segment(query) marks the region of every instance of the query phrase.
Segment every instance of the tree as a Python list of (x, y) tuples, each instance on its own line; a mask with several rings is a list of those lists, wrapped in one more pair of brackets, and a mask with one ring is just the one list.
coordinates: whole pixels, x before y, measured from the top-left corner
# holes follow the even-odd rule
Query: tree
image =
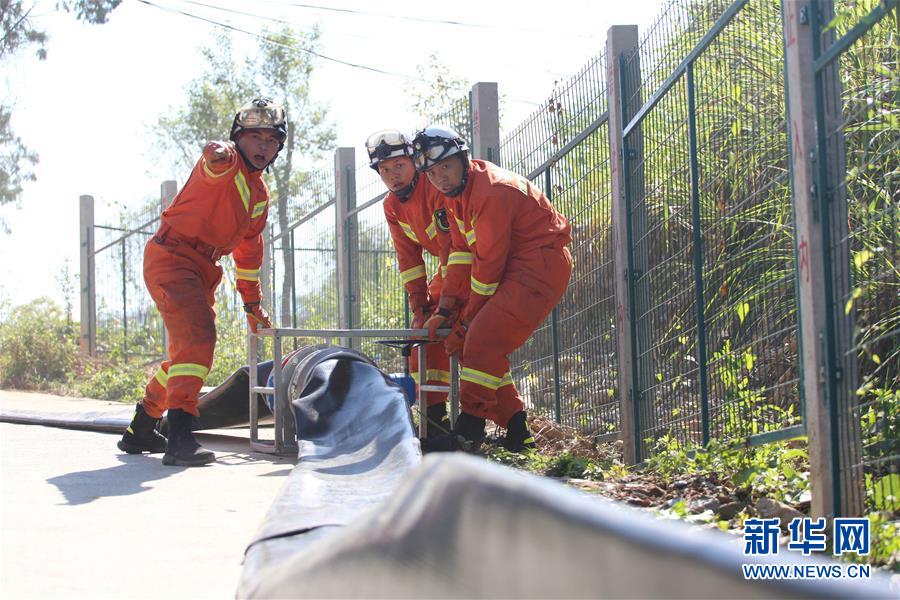
[[(309, 175), (303, 168), (308, 168), (333, 146), (336, 137), (333, 126), (327, 120), (326, 109), (309, 98), (310, 79), (313, 71), (312, 53), (318, 48), (319, 32), (317, 28), (305, 33), (286, 27), (276, 32), (264, 32), (256, 54), (237, 61), (230, 40), (203, 50), (209, 67), (187, 87), (184, 104), (158, 120), (156, 131), (157, 147), (183, 171), (187, 171), (193, 166), (205, 141), (228, 137), (233, 116), (238, 107), (255, 97), (264, 96), (271, 98), (285, 107), (288, 120), (288, 135), (283, 149), (267, 174), (267, 182), (272, 190), (279, 231), (287, 231), (289, 224), (289, 199), (296, 196), (302, 183)], [(291, 288), (289, 277), (283, 277), (280, 316), (290, 315)], [(282, 273), (292, 273), (294, 268), (293, 253), (287, 244), (281, 244), (283, 267)]]
[(425, 122), (422, 126), (433, 124), (443, 124), (453, 128), (468, 141), (471, 141), (468, 89), (472, 86), (467, 80), (452, 75), (448, 67), (441, 63), (437, 55), (432, 53), (424, 65), (420, 66), (417, 71), (424, 74), (424, 78), (413, 83), (410, 93), (412, 99), (411, 107)]
[[(0, 104), (0, 206), (18, 200), (24, 183), (36, 179), (31, 167), (38, 163), (38, 155), (27, 148), (11, 128), (12, 107), (6, 104)], [(31, 12), (35, 6), (26, 8), (24, 1), (0, 0), (0, 23), (3, 33), (0, 43), (0, 64), (9, 59), (19, 51), (30, 46), (37, 46), (36, 54), (39, 60), (46, 59), (47, 53), (45, 46), (49, 36), (35, 26)], [(105, 23), (108, 14), (120, 4), (122, 0), (63, 0), (56, 5), (67, 12), (73, 12), (78, 20), (96, 24)], [(5, 223), (0, 220), (0, 227), (6, 229)]]

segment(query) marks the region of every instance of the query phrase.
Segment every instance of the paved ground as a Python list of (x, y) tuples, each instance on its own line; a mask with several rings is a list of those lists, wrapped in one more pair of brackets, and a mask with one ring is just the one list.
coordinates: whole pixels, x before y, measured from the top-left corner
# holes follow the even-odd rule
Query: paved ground
[[(200, 442), (217, 453), (217, 463), (201, 468), (164, 467), (158, 455), (128, 456), (115, 449), (116, 435), (0, 422), (0, 596), (4, 598), (48, 597), (185, 598), (233, 598), (245, 550), (295, 461), (249, 452), (245, 429), (198, 436)], [(121, 410), (122, 404), (0, 391), (0, 408), (47, 406), (49, 410)]]

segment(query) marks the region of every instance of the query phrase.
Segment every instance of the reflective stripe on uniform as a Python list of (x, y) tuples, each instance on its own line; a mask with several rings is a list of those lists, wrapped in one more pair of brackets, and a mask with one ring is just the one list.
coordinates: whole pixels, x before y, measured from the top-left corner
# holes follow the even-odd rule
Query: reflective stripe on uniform
[(473, 260), (473, 254), (470, 252), (460, 252), (451, 252), (448, 259), (448, 265), (468, 264), (472, 264)]
[(263, 214), (266, 209), (267, 204), (266, 200), (261, 202), (257, 202), (254, 206), (253, 211), (250, 218), (256, 218)]
[(399, 220), (398, 223), (401, 227), (406, 235), (412, 240), (417, 243), (420, 243), (413, 230), (410, 225)]
[(460, 379), (463, 381), (467, 381), (496, 391), (501, 385), (502, 379), (491, 375), (487, 373), (467, 367), (463, 367), (460, 372)]
[(513, 383), (511, 372), (507, 372), (503, 377), (501, 380), (500, 386), (498, 387), (502, 387), (508, 385), (512, 385)]
[[(450, 373), (449, 371), (434, 369), (428, 369), (426, 372), (426, 381), (438, 381), (450, 384)], [(411, 375), (414, 381), (418, 384), (418, 372), (413, 372)]]
[(426, 277), (426, 271), (424, 265), (418, 265), (418, 266), (405, 270), (400, 273), (402, 281), (405, 284), (415, 280), (419, 278)]
[(244, 280), (254, 282), (260, 281), (259, 280), (260, 269), (244, 269), (236, 268), (236, 278), (240, 280)]
[(436, 228), (433, 220), (426, 228), (426, 234), (428, 235), (429, 239), (433, 239), (436, 235)]
[(466, 232), (465, 235), (467, 243), (470, 247), (476, 243), (476, 234), (474, 230), (475, 229), (473, 229)]
[(490, 283), (483, 283), (479, 281), (473, 276), (471, 276), (471, 288), (474, 292), (484, 296), (489, 296), (494, 294), (500, 282)]
[(250, 211), (250, 191), (245, 178), (242, 172), (239, 169), (235, 176), (234, 181), (242, 200), (245, 210)]
[(179, 364), (173, 364), (169, 367), (168, 376), (170, 379), (174, 377), (185, 377), (190, 376), (205, 380), (209, 372), (209, 368), (203, 365), (192, 363), (181, 363)]
[(203, 160), (203, 167), (204, 171), (209, 177), (214, 178), (218, 178), (223, 176), (227, 174), (230, 169), (226, 170), (221, 173), (215, 173), (210, 169), (206, 160)]
[(155, 375), (156, 380), (163, 388), (167, 388), (168, 374), (161, 368), (159, 368)]

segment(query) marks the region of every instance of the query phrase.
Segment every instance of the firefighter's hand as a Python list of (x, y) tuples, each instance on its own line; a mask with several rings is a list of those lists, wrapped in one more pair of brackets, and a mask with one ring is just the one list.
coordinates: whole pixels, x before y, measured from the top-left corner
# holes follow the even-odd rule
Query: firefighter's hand
[(425, 306), (415, 313), (412, 321), (410, 325), (410, 329), (424, 329), (426, 323), (431, 315), (431, 309), (429, 306)]
[(428, 329), (429, 333), (429, 340), (438, 340), (437, 330), (446, 327), (448, 321), (447, 317), (439, 312), (434, 313), (424, 324), (424, 327)]
[(458, 319), (453, 325), (451, 333), (446, 338), (444, 343), (446, 351), (448, 355), (454, 355), (462, 351), (465, 341), (466, 334), (468, 329), (468, 325), (462, 319)]
[(224, 142), (214, 141), (209, 141), (203, 150), (203, 156), (209, 168), (215, 172), (219, 173), (224, 171), (231, 163), (234, 156), (234, 150), (232, 146)]
[(267, 313), (258, 302), (244, 304), (244, 309), (247, 316), (248, 323), (252, 332), (256, 334), (258, 327), (268, 328), (272, 328), (272, 323)]

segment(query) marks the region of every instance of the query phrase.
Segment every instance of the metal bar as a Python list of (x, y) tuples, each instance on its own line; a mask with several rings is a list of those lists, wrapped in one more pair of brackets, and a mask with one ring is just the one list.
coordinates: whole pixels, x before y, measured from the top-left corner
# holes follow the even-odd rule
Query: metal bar
[(860, 20), (854, 27), (832, 45), (816, 59), (812, 63), (815, 74), (836, 59), (878, 22), (898, 6), (898, 0), (880, 0), (879, 4), (867, 15)]
[(250, 390), (259, 393), (274, 393), (275, 389), (274, 387), (256, 386), (252, 386)]
[(449, 385), (432, 384), (427, 384), (423, 386), (419, 386), (423, 391), (444, 392), (449, 392), (450, 388)]
[(703, 37), (695, 47), (675, 69), (672, 73), (654, 93), (651, 97), (637, 112), (623, 130), (623, 136), (627, 137), (631, 132), (668, 92), (686, 70), (688, 64), (692, 64), (706, 49), (718, 35), (741, 10), (748, 0), (736, 0), (720, 17), (714, 25)]
[(316, 208), (311, 212), (298, 219), (298, 221), (288, 226), (286, 230), (281, 232), (276, 236), (272, 236), (272, 242), (273, 244), (285, 236), (298, 227), (302, 225), (316, 216), (327, 208), (333, 205), (335, 201), (333, 197), (332, 199)]
[(381, 201), (387, 196), (387, 192), (384, 192), (361, 205), (348, 211), (346, 216), (349, 218), (363, 211), (373, 205)]
[(251, 446), (258, 441), (258, 407), (255, 396), (258, 390), (257, 371), (257, 336), (251, 331), (248, 336), (248, 356), (249, 378), (249, 416), (250, 438)]
[[(256, 335), (266, 337), (273, 337), (277, 335), (285, 337), (316, 337), (321, 338), (356, 337), (363, 338), (382, 337), (388, 339), (403, 339), (421, 337), (427, 337), (429, 333), (428, 329), (305, 329), (283, 328), (272, 328), (268, 329), (259, 329)], [(438, 336), (442, 338), (449, 334), (451, 329), (438, 329)]]
[(746, 439), (746, 443), (750, 446), (758, 446), (778, 441), (790, 439), (801, 436), (806, 435), (807, 431), (805, 425), (801, 424), (776, 431), (762, 433), (750, 436)]
[(426, 425), (427, 427), (427, 396), (425, 386), (427, 372), (426, 357), (426, 344), (421, 344), (416, 350), (418, 353), (418, 391), (417, 395), (419, 415), (419, 438), (425, 438), (427, 434)]
[[(160, 219), (158, 215), (151, 220), (141, 225), (137, 228), (131, 231), (127, 234), (121, 237), (94, 251), (94, 254), (97, 254), (110, 247), (138, 232), (145, 227)], [(98, 225), (93, 227), (99, 227)]]
[[(633, 232), (632, 228), (632, 206), (628, 139), (623, 135), (622, 139), (623, 147), (623, 167), (622, 172), (625, 210), (626, 236), (625, 244), (627, 259), (627, 266), (626, 279), (628, 295), (629, 313), (632, 317), (629, 324), (629, 333), (632, 341), (631, 345), (632, 377), (631, 386), (634, 433), (634, 445), (635, 463), (639, 463), (643, 460), (642, 451), (640, 412), (640, 402), (641, 396), (639, 384), (638, 369), (639, 362), (638, 358), (635, 297)], [(621, 105), (620, 109), (623, 116), (627, 114), (627, 76), (624, 56), (619, 56), (619, 69), (622, 86), (620, 101)]]
[(273, 413), (275, 424), (275, 451), (281, 453), (285, 447), (285, 439), (283, 428), (283, 423), (285, 419), (283, 411), (284, 407), (283, 398), (287, 396), (283, 380), (282, 363), (281, 355), (282, 353), (282, 336), (275, 334), (273, 341), (273, 385), (275, 389), (273, 408)]
[[(554, 307), (551, 314), (551, 336), (553, 357), (554, 379), (555, 421), (561, 424), (561, 399), (560, 376), (559, 353), (558, 326), (558, 309)], [(549, 168), (545, 172), (545, 194), (550, 201), (552, 201), (552, 173)]]
[(609, 120), (609, 112), (606, 111), (587, 127), (555, 153), (546, 161), (526, 176), (527, 179), (532, 180), (543, 172), (547, 170), (563, 157), (579, 145), (604, 124)]
[[(823, 289), (825, 297), (824, 328), (819, 335), (824, 344), (826, 400), (832, 440), (830, 446), (832, 478), (832, 499), (835, 516), (848, 516), (841, 513), (843, 506), (841, 501), (840, 436), (838, 410), (838, 388), (835, 374), (837, 364), (835, 347), (836, 343), (834, 315), (834, 282), (831, 228), (831, 212), (828, 204), (829, 188), (827, 124), (825, 110), (823, 72), (818, 70), (814, 74), (816, 167), (815, 171), (816, 189), (813, 200), (819, 211), (823, 258)], [(813, 61), (820, 52), (820, 34), (822, 26), (817, 2), (809, 2), (811, 26)]]
[(455, 424), (459, 414), (459, 359), (457, 354), (450, 355), (450, 389), (449, 393), (450, 407), (450, 419), (451, 427)]
[(294, 230), (292, 229), (290, 233), (291, 255), (291, 271), (290, 275), (291, 297), (291, 324), (295, 329), (297, 325), (297, 300), (296, 279), (295, 275), (296, 271), (296, 265), (294, 264), (294, 240), (295, 242)]
[(100, 229), (123, 232), (132, 233), (143, 233), (149, 235), (151, 235), (155, 232), (151, 231), (138, 231), (131, 229), (127, 229), (116, 227), (100, 225), (94, 225), (95, 228)]
[(123, 237), (122, 242), (122, 258), (121, 262), (122, 268), (122, 290), (123, 312), (123, 342), (123, 355), (126, 362), (128, 358), (128, 329), (127, 306), (127, 246)]
[(697, 138), (695, 88), (693, 63), (689, 63), (686, 70), (687, 86), (689, 148), (693, 231), (695, 291), (695, 306), (697, 322), (697, 355), (699, 367), (699, 381), (701, 409), (702, 443), (705, 447), (709, 442), (709, 428), (708, 368), (706, 346), (705, 307), (704, 300), (702, 238), (700, 207), (700, 191)]

